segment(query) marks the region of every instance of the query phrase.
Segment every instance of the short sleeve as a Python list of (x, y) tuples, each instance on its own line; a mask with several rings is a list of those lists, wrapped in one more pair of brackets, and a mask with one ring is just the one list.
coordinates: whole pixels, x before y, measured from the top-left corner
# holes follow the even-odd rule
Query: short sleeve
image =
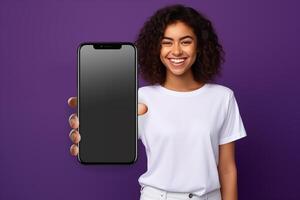
[(224, 122), (221, 129), (219, 137), (219, 145), (225, 144), (242, 138), (247, 136), (240, 114), (239, 110), (238, 105), (233, 92), (232, 92), (229, 99), (227, 112), (225, 116)]

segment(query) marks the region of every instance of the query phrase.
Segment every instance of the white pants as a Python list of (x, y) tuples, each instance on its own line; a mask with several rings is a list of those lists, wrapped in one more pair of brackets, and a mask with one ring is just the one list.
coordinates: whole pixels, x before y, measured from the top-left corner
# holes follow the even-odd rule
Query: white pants
[(170, 192), (166, 191), (156, 188), (149, 186), (143, 185), (140, 190), (141, 196), (140, 195), (140, 200), (221, 200), (221, 193), (219, 189), (209, 193), (202, 196), (199, 196), (192, 193)]

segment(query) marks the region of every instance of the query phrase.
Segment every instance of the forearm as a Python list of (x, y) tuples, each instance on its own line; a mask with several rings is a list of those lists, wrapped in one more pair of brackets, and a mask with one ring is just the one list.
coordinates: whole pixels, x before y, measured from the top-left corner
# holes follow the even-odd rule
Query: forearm
[(237, 171), (235, 167), (234, 169), (225, 172), (221, 171), (219, 171), (220, 182), (221, 186), (221, 192), (222, 200), (236, 200), (238, 199), (237, 190)]

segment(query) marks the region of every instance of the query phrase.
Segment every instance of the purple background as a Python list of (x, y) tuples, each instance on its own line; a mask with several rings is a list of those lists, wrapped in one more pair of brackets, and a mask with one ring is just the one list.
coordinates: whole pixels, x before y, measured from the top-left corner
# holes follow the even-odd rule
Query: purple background
[[(69, 153), (70, 142), (68, 135), (70, 130), (67, 119), (69, 115), (75, 111), (66, 106), (68, 97), (76, 95), (76, 49), (79, 43), (85, 41), (133, 41), (144, 22), (157, 9), (169, 3), (184, 3), (202, 11), (212, 20), (226, 51), (226, 61), (222, 77), (218, 78), (217, 83), (225, 85), (234, 90), (248, 137), (237, 142), (237, 154), (239, 196), (241, 200), (266, 199), (300, 200), (299, 188), (300, 168), (299, 125), (300, 117), (299, 100), (299, 47), (299, 4), (296, 0), (280, 1), (269, 0), (227, 1), (153, 1), (149, 2), (133, 1), (60, 0), (45, 1), (35, 0), (12, 1), (2, 0), (0, 4), (0, 56), (1, 60), (0, 69), (0, 165), (0, 200), (27, 199), (33, 200), (42, 199), (106, 199), (110, 200), (125, 199), (139, 199), (139, 186), (137, 180), (140, 175), (146, 171), (146, 158), (143, 144), (139, 141), (138, 145), (139, 155), (138, 161), (134, 165), (122, 166), (103, 165), (93, 166), (80, 165)], [(147, 84), (140, 80), (141, 85)]]

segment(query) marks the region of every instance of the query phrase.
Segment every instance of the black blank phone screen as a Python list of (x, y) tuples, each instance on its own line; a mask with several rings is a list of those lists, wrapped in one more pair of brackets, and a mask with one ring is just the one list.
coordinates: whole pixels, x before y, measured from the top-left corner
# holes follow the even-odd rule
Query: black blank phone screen
[(78, 159), (81, 163), (90, 164), (129, 164), (135, 162), (137, 155), (136, 149), (137, 143), (136, 116), (137, 110), (136, 96), (137, 92), (136, 71), (136, 48), (130, 43), (94, 43), (90, 44), (81, 44), (78, 50), (78, 104), (79, 132), (81, 136), (81, 140), (79, 143), (79, 152)]

